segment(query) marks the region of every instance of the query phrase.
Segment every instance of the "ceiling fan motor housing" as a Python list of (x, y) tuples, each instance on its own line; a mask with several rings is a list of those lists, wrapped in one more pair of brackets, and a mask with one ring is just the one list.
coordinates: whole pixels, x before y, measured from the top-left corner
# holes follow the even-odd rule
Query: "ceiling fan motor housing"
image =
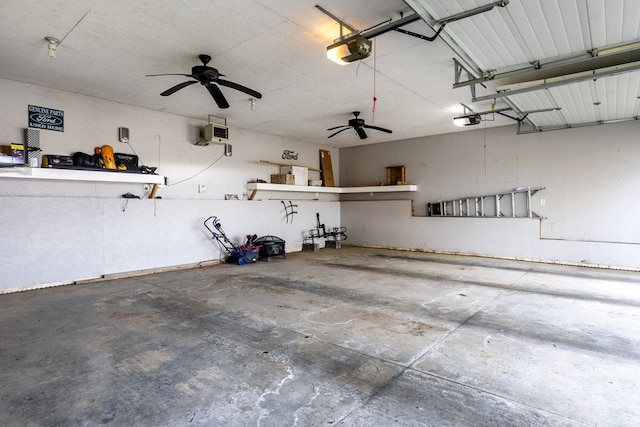
[(349, 123), (349, 126), (356, 127), (363, 127), (363, 126), (365, 123), (364, 119), (350, 119), (348, 123)]

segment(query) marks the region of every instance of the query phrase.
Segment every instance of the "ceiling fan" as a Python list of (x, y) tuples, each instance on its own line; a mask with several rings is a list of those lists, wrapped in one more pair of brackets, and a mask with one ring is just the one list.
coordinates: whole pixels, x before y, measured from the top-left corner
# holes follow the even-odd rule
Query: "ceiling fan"
[(364, 129), (373, 129), (381, 131), (388, 133), (392, 133), (392, 130), (386, 129), (381, 127), (369, 125), (365, 124), (364, 119), (358, 119), (360, 112), (355, 111), (357, 112), (353, 112), (355, 118), (349, 120), (347, 125), (338, 126), (327, 129), (329, 131), (337, 129), (341, 129), (327, 137), (330, 138), (350, 128), (350, 127), (354, 128), (357, 133), (361, 139), (366, 139), (367, 135)]
[(211, 61), (211, 56), (202, 54), (199, 57), (203, 64), (192, 67), (191, 74), (162, 74), (146, 75), (148, 77), (174, 75), (181, 76), (190, 77), (196, 80), (183, 82), (168, 89), (160, 94), (162, 96), (168, 96), (186, 87), (199, 82), (201, 85), (205, 86), (215, 101), (219, 108), (229, 108), (229, 104), (217, 84), (223, 86), (238, 90), (258, 99), (262, 98), (262, 95), (256, 91), (236, 83), (219, 78), (225, 76), (216, 69), (206, 65)]

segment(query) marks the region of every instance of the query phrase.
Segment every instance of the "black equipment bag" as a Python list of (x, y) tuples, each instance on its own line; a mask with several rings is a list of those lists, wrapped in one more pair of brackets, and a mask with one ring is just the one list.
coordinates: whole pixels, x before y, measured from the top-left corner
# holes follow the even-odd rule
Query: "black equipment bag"
[(139, 171), (139, 165), (138, 156), (132, 154), (118, 153), (114, 153), (115, 162), (117, 166), (125, 165), (127, 171)]
[(100, 164), (96, 160), (96, 156), (81, 152), (75, 152), (72, 157), (73, 162), (73, 166), (77, 167), (86, 168), (99, 168)]

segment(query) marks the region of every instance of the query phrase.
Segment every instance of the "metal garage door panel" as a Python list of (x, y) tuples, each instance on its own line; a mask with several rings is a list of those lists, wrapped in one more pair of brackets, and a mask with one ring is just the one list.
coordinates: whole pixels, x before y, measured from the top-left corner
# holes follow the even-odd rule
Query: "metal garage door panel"
[[(445, 30), (451, 37), (483, 70), (506, 69), (534, 61), (560, 57), (585, 52), (595, 48), (618, 45), (640, 39), (640, 27), (636, 18), (640, 15), (640, 0), (510, 0), (506, 7), (496, 7), (491, 11), (447, 24)], [(421, 5), (435, 20), (444, 18), (495, 2), (492, 0), (411, 0)]]
[(638, 116), (638, 97), (640, 93), (640, 71), (623, 74), (549, 89), (550, 96), (563, 108), (565, 118), (571, 124), (599, 122), (605, 122), (615, 120), (632, 118)]
[(508, 98), (522, 111), (533, 111), (553, 108), (557, 107), (552, 99), (546, 90), (537, 91), (511, 96)]
[(640, 2), (636, 0), (590, 0), (587, 2), (590, 24), (591, 35), (594, 47), (599, 47), (615, 45), (636, 40), (640, 37), (640, 28), (637, 17), (640, 16)]
[[(447, 24), (444, 31), (461, 57), (470, 59), (474, 70), (502, 72), (530, 67), (534, 61), (547, 62), (560, 58), (573, 57), (598, 49), (604, 53), (604, 48), (622, 45), (640, 40), (640, 0), (510, 0), (506, 7), (495, 7), (490, 11)], [(509, 96), (509, 103), (520, 111), (525, 112), (558, 107), (558, 111), (531, 113), (527, 119), (538, 128), (552, 128), (601, 123), (638, 117), (639, 112), (640, 72), (632, 72), (557, 86)], [(421, 6), (412, 8), (425, 10), (422, 16), (431, 24), (445, 18), (486, 5), (495, 4), (495, 0), (405, 0), (410, 5), (417, 3)]]
[[(591, 48), (588, 35), (588, 23), (584, 9), (584, 1), (533, 1), (511, 0), (506, 7), (496, 7), (491, 11), (448, 24), (445, 30), (476, 63), (480, 68), (486, 70), (507, 68), (532, 61), (561, 56), (577, 52), (582, 52)], [(436, 20), (492, 3), (494, 1), (461, 0), (417, 0)]]
[(501, 69), (517, 64), (529, 62), (530, 56), (521, 46), (516, 37), (504, 37), (500, 35), (509, 33), (509, 28), (506, 21), (499, 17), (496, 11), (493, 11), (479, 16), (452, 23), (446, 26), (447, 30), (463, 49), (482, 70)]
[(595, 104), (597, 100), (593, 86), (593, 81), (586, 81), (567, 85), (550, 88), (548, 92), (557, 104), (562, 109), (563, 115), (569, 124), (587, 123), (599, 121), (598, 110)]
[(597, 98), (601, 103), (598, 109), (601, 116), (601, 120), (607, 121), (619, 118), (630, 118), (638, 116), (638, 110), (640, 91), (640, 71), (613, 76), (603, 79), (598, 79), (594, 84)]
[(535, 113), (529, 118), (539, 127), (554, 127), (563, 125), (574, 126), (638, 117), (640, 106), (640, 71), (628, 73), (556, 87), (510, 96), (509, 100), (521, 111), (533, 111), (543, 109), (559, 107), (561, 111), (548, 113)]
[[(516, 95), (509, 97), (509, 100), (521, 111), (536, 111), (549, 109), (558, 107), (547, 90), (540, 90), (538, 91)], [(547, 112), (533, 113), (528, 116), (529, 120), (539, 127), (557, 127), (566, 126), (567, 124), (562, 114), (562, 110), (555, 110)]]

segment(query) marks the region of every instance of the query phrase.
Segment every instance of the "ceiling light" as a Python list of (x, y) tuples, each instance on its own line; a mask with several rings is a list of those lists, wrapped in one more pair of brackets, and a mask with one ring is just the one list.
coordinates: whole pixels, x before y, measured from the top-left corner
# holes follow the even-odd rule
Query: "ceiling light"
[(453, 120), (454, 125), (461, 127), (476, 125), (480, 124), (481, 120), (481, 114), (476, 113), (455, 117)]
[(57, 38), (53, 37), (45, 37), (45, 39), (48, 43), (48, 57), (51, 58), (56, 58), (56, 51), (57, 47), (61, 42)]
[(371, 53), (371, 48), (372, 44), (370, 40), (360, 34), (342, 39), (327, 47), (327, 58), (341, 65), (342, 65), (362, 59), (367, 58)]

